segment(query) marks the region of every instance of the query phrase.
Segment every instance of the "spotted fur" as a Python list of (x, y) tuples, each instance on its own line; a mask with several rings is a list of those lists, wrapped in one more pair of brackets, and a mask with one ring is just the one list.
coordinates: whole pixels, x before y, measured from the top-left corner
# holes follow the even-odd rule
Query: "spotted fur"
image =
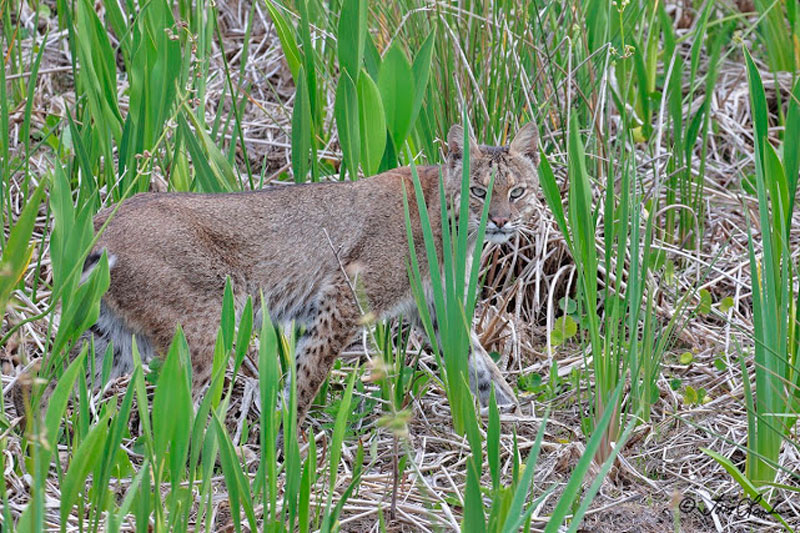
[[(260, 191), (229, 194), (147, 193), (137, 195), (124, 202), (99, 239), (87, 269), (92, 267), (104, 248), (113, 260), (108, 293), (104, 296), (99, 320), (90, 330), (101, 355), (109, 344), (114, 345), (113, 376), (131, 371), (131, 337), (135, 334), (140, 351), (148, 357), (165, 354), (178, 324), (182, 325), (190, 348), (195, 388), (209, 380), (226, 276), (232, 279), (237, 303), (264, 292), (265, 304), (274, 322), (300, 322), (306, 329), (296, 348), (298, 411), (301, 420), (338, 355), (351, 343), (361, 326), (361, 313), (344, 272), (357, 266), (369, 311), (380, 318), (414, 310), (412, 294), (406, 270), (408, 250), (403, 203), (403, 189), (411, 205), (412, 229), (423, 272), (428, 269), (410, 169), (400, 168), (361, 181), (271, 187)], [(471, 151), (471, 187), (486, 187), (494, 174), (487, 235), (490, 240), (508, 240), (523, 220), (535, 195), (538, 151), (535, 127), (525, 126), (507, 149), (474, 145)], [(485, 406), (493, 383), (500, 404), (516, 404), (514, 393), (474, 335), (470, 362), (472, 387)], [(419, 167), (418, 172), (441, 258), (439, 167)], [(448, 135), (449, 157), (442, 169), (447, 193), (457, 195), (460, 182), (463, 131), (456, 125)], [(483, 205), (479, 194), (470, 192), (470, 219), (473, 227)], [(96, 216), (95, 226), (98, 230), (111, 214), (107, 209)]]

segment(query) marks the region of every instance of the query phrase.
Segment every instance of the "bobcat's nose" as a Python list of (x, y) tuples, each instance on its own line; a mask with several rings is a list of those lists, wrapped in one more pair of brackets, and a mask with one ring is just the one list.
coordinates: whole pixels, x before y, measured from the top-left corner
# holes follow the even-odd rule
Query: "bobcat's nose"
[(508, 223), (509, 219), (508, 217), (502, 216), (489, 216), (490, 220), (498, 229), (502, 228)]

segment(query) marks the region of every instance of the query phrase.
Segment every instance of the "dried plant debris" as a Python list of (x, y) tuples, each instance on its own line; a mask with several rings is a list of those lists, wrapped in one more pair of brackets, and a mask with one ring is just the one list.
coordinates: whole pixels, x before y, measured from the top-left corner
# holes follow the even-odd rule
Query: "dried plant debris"
[[(658, 317), (669, 321), (681, 296), (692, 290), (706, 290), (717, 313), (697, 314), (684, 323), (672, 351), (666, 354), (657, 384), (660, 401), (654, 404), (651, 422), (637, 427), (578, 531), (639, 532), (690, 531), (774, 531), (775, 522), (757, 513), (736, 513), (730, 509), (750, 505), (728, 474), (699, 448), (709, 448), (743, 465), (747, 431), (743, 383), (753, 372), (752, 356), (741, 367), (736, 346), (752, 346), (751, 285), (747, 252), (748, 228), (760, 232), (756, 199), (742, 193), (741, 181), (754, 172), (752, 127), (746, 69), (737, 50), (721, 59), (712, 95), (685, 87), (682, 116), (691, 116), (708, 97), (712, 127), (706, 146), (702, 177), (699, 157), (693, 157), (691, 172), (703, 179), (705, 227), (686, 236), (700, 247), (675, 245), (656, 230), (653, 243), (674, 266), (668, 277), (664, 267), (653, 274)], [(579, 344), (568, 341), (548, 351), (549, 330), (574, 295), (577, 274), (564, 239), (542, 197), (540, 210), (513, 244), (486, 246), (481, 270), (484, 281), (476, 322), (481, 339), (496, 356), (509, 381), (523, 384), (521, 412), (502, 416), (501, 465), (504, 479), (509, 477), (515, 443), (524, 461), (530, 451), (546, 408), (551, 409), (534, 485), (538, 495), (553, 483), (557, 489), (533, 515), (533, 530), (543, 530), (548, 512), (583, 451), (584, 432), (581, 426), (589, 400), (584, 381), (571, 379), (586, 363)], [(452, 495), (464, 493), (468, 443), (452, 431), (450, 408), (443, 390), (432, 382), (407, 407), (413, 413), (400, 449), (410, 458), (397, 486), (394, 519), (389, 518), (393, 488), (394, 434), (377, 424), (382, 410), (370, 397), (376, 386), (366, 381), (353, 400), (358, 423), (345, 441), (341, 479), (334, 488), (333, 501), (344, 496), (359, 442), (368, 454), (359, 490), (345, 502), (339, 524), (342, 531), (377, 531), (381, 522), (391, 531), (458, 531), (463, 509)], [(277, 35), (263, 2), (216, 2), (220, 40), (213, 41), (204, 107), (208, 123), (232, 113), (234, 103), (224, 69), (227, 63), (240, 112), (244, 149), (236, 142), (235, 164), (250, 167), (267, 184), (284, 179), (291, 169), (291, 120), (296, 90)], [(54, 331), (47, 320), (31, 320), (49, 311), (52, 279), (48, 242), (51, 215), (43, 205), (33, 230), (34, 253), (27, 270), (3, 318), (1, 335), (11, 332), (0, 350), (5, 417), (14, 424), (20, 415), (7, 395), (25, 369), (40, 356)], [(77, 101), (66, 31), (59, 29), (54, 2), (43, 2), (37, 18), (26, 1), (13, 16), (26, 31), (18, 37), (23, 58), (44, 47), (31, 105), (30, 132), (47, 131), (53, 117), (65, 118)], [(246, 367), (233, 380), (234, 391), (225, 421), (247, 472), (253, 472), (259, 461), (258, 433), (259, 407), (257, 375)], [(23, 106), (9, 110), (10, 152), (28, 165), (9, 177), (5, 200), (16, 217), (24, 204), (23, 181), (46, 181), (53, 171), (52, 156), (40, 150), (27, 159), (19, 138), (26, 115)], [(601, 133), (634, 154), (641, 190), (667, 192), (657, 185), (667, 177), (667, 139), (650, 146), (615, 137), (621, 130), (619, 109), (609, 103), (610, 113)], [(5, 430), (7, 508), (16, 521), (30, 499), (30, 476), (26, 473), (24, 444), (17, 429)], [(772, 126), (786, 104), (793, 80), (791, 73), (772, 74), (762, 62)], [(374, 356), (367, 340), (353, 345), (332, 377), (327, 399), (335, 402), (356, 362)], [(317, 405), (303, 431), (302, 455), (313, 438), (319, 451), (326, 447), (335, 414)], [(212, 530), (233, 530), (230, 502), (220, 475), (211, 518)], [(785, 521), (800, 528), (800, 499), (794, 491), (778, 487), (772, 494)], [(692, 2), (671, 2), (667, 8), (679, 34), (697, 23)], [(58, 476), (49, 472), (45, 522), (48, 528), (60, 523)], [(135, 465), (142, 463), (135, 442), (141, 426), (136, 406), (121, 448)], [(409, 361), (419, 358), (420, 368), (436, 369), (436, 362), (416, 332), (409, 346)], [(129, 381), (123, 376), (95, 393), (93, 405), (124, 394)], [(559, 147), (563, 132), (544, 116), (541, 145)], [(331, 138), (318, 157), (337, 162), (342, 158), (334, 124), (328, 124)], [(800, 212), (794, 211), (789, 239), (795, 265), (800, 251)], [(559, 179), (565, 180), (567, 155), (556, 150), (547, 155)], [(562, 103), (578, 98), (575, 87), (564, 85), (550, 89)], [(788, 446), (781, 460), (790, 472), (800, 463), (797, 450)], [(320, 479), (311, 505), (327, 501), (327, 479)], [(559, 380), (556, 389), (544, 396), (536, 386), (549, 381), (554, 370)], [(782, 471), (775, 482), (796, 489), (800, 480)], [(125, 107), (130, 80), (117, 77), (120, 100)], [(63, 529), (76, 532), (82, 519), (74, 509)], [(116, 480), (110, 488), (121, 499), (130, 480)], [(690, 62), (691, 42), (681, 42), (675, 50)], [(448, 3), (434, 2), (419, 9), (457, 10)], [(698, 75), (707, 73), (709, 59), (703, 47)], [(153, 188), (166, 187), (165, 173), (155, 173)], [(550, 50), (540, 56), (543, 61), (566, 43), (548, 43)], [(685, 393), (688, 386), (705, 395), (690, 402)], [(753, 12), (753, 2), (734, 2), (742, 12)], [(221, 148), (228, 151), (234, 134), (229, 127)], [(596, 177), (610, 188), (617, 177)], [(509, 110), (507, 119), (516, 121), (522, 110)], [(24, 73), (5, 76), (8, 84), (24, 77)], [(468, 86), (464, 93), (474, 94), (480, 88)], [(332, 107), (334, 94), (322, 95)], [(60, 444), (57, 453), (71, 453)], [(314, 38), (326, 38), (317, 28)]]

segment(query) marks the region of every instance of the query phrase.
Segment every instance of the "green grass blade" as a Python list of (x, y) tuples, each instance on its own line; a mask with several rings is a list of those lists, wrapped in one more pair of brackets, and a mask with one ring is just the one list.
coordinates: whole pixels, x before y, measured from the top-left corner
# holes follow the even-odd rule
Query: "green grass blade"
[(85, 345), (77, 357), (72, 361), (66, 370), (62, 373), (52, 394), (50, 399), (45, 417), (46, 441), (45, 449), (52, 453), (58, 433), (60, 422), (66, 409), (67, 402), (72, 391), (77, 376), (81, 371), (87, 352), (87, 348)]
[(275, 2), (271, 0), (266, 0), (265, 5), (273, 22), (281, 44), (281, 47), (293, 78), (297, 84), (300, 76), (301, 60), (301, 55), (293, 31), (286, 20), (280, 12)]
[(227, 488), (235, 531), (241, 532), (241, 508), (245, 512), (251, 531), (257, 531), (258, 529), (248, 484), (232, 442), (218, 414), (215, 411), (212, 415), (212, 423), (215, 429), (217, 440), (220, 444), (220, 461)]
[(178, 117), (178, 128), (190, 154), (195, 171), (195, 178), (197, 182), (196, 190), (203, 192), (222, 192), (228, 190), (224, 181), (220, 179), (212, 169), (195, 136), (189, 127), (187, 122), (182, 113)]
[(487, 531), (487, 527), (481, 491), (480, 478), (480, 469), (477, 462), (478, 460), (474, 455), (466, 461), (466, 485), (464, 497), (464, 509), (463, 530), (478, 533)]
[(497, 406), (494, 387), (493, 386), (490, 394), (489, 411), (489, 418), (486, 433), (486, 452), (492, 483), (493, 490), (497, 491), (500, 486), (500, 419), (499, 410)]
[(250, 345), (250, 341), (253, 333), (253, 317), (252, 300), (249, 295), (241, 312), (241, 317), (239, 323), (235, 347), (234, 366), (234, 376), (239, 370)]
[[(606, 432), (616, 414), (614, 409), (608, 407), (604, 412), (589, 440), (583, 454), (575, 467), (565, 488), (562, 495), (552, 513), (545, 529), (545, 533), (553, 533), (557, 532), (572, 509), (575, 501), (595, 455), (598, 451), (603, 440)], [(617, 405), (621, 394), (624, 381), (620, 381), (608, 400), (607, 405)]]
[(700, 447), (700, 451), (708, 455), (724, 468), (740, 486), (751, 501), (757, 503), (775, 518), (785, 527), (787, 531), (794, 531), (781, 515), (777, 512), (773, 512), (773, 507), (758, 489), (733, 463), (730, 459), (712, 450)]
[[(798, 173), (800, 170), (800, 150), (792, 147), (800, 146), (800, 77), (795, 84), (788, 103), (788, 110), (786, 118), (783, 146), (783, 164), (788, 180), (789, 193), (788, 197), (793, 200), (796, 196)], [(791, 220), (792, 211), (787, 212), (787, 220)]]
[(352, 402), (353, 391), (358, 370), (357, 366), (352, 371), (348, 380), (347, 384), (334, 425), (330, 453), (330, 480), (329, 487), (332, 494), (337, 478), (339, 461), (341, 456), (341, 452), (348, 419), (351, 414), (350, 406)]
[(112, 413), (108, 412), (94, 424), (86, 436), (74, 452), (65, 477), (61, 485), (61, 496), (60, 515), (62, 523), (66, 523), (69, 515), (79, 495), (84, 492), (85, 482), (90, 470), (94, 467), (103, 445), (108, 437), (107, 426)]
[[(512, 533), (520, 528), (526, 518), (526, 514), (522, 514), (522, 509), (528, 495), (533, 478), (534, 472), (544, 435), (547, 420), (549, 415), (545, 414), (541, 421), (534, 443), (524, 467), (524, 470), (515, 490), (511, 505), (507, 516), (511, 519), (503, 526), (503, 533)], [(536, 507), (532, 504), (530, 510)]]
[(413, 127), (421, 110), (430, 75), (433, 52), (436, 40), (436, 30), (435, 26), (424, 42), (414, 59), (412, 67), (414, 82), (414, 96), (411, 110), (410, 123)]

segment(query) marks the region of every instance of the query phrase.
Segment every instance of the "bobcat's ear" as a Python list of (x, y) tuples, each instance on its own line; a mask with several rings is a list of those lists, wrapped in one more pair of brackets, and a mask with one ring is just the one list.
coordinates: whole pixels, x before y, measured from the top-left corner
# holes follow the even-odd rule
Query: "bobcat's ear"
[[(453, 158), (459, 160), (463, 158), (463, 148), (464, 132), (461, 125), (456, 124), (451, 127), (447, 136), (448, 146), (448, 158)], [(469, 148), (471, 157), (473, 157), (480, 152), (480, 148), (470, 135), (469, 140), (470, 145)]]
[(529, 122), (520, 129), (512, 141), (509, 148), (509, 153), (526, 157), (532, 161), (534, 165), (538, 166), (539, 162), (539, 150), (538, 143), (539, 137), (538, 130), (533, 122)]

